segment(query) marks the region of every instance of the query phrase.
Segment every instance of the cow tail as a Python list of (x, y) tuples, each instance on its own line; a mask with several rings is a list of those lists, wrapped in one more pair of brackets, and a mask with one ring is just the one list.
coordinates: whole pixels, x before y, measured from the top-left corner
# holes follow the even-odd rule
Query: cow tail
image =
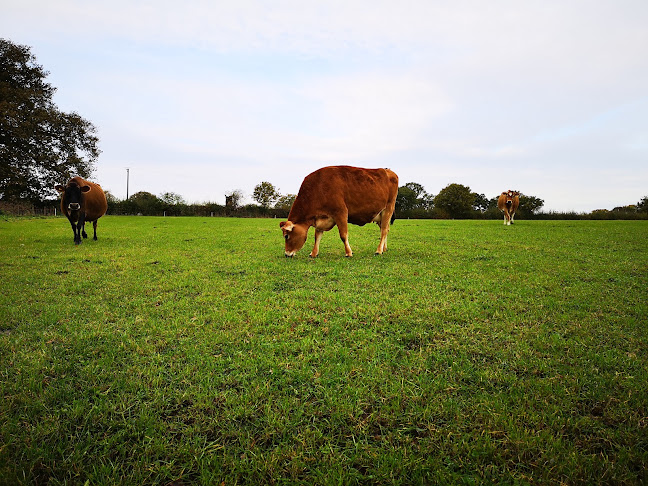
[(395, 212), (395, 210), (392, 214), (390, 222), (390, 225), (393, 225), (396, 218)]

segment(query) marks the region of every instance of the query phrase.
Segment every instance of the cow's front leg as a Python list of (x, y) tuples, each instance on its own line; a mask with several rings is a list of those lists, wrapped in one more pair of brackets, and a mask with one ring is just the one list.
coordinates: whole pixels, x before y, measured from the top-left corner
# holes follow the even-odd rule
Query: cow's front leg
[(348, 237), (348, 215), (344, 215), (344, 217), (340, 218), (336, 218), (337, 223), (338, 221), (338, 226), (340, 237), (345, 247), (345, 257), (352, 257), (353, 255), (352, 250), (349, 244)]
[(97, 223), (96, 219), (93, 223), (94, 235), (93, 240), (97, 241)]
[(74, 243), (77, 245), (81, 244), (82, 240), (81, 241), (81, 236), (78, 224), (74, 222), (70, 222), (73, 231), (74, 239)]
[(319, 253), (319, 249), (320, 241), (323, 235), (323, 230), (316, 229), (315, 232), (315, 241), (313, 249), (309, 256), (313, 258), (317, 257)]
[(86, 238), (87, 240), (87, 234), (85, 230), (85, 214), (81, 211), (77, 222), (77, 226), (79, 234), (79, 240), (81, 240), (81, 234), (85, 240)]

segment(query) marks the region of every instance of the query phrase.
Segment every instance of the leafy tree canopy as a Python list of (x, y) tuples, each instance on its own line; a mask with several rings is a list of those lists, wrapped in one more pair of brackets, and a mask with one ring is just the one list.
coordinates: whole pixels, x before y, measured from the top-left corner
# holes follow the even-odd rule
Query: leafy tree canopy
[(469, 217), (475, 201), (476, 194), (472, 192), (469, 187), (459, 184), (453, 183), (443, 188), (434, 199), (434, 203), (435, 207), (446, 211), (451, 218), (462, 218)]
[(473, 208), (475, 211), (484, 212), (489, 208), (490, 202), (488, 198), (484, 194), (480, 194), (474, 193), (474, 197)]
[(269, 182), (264, 181), (257, 185), (254, 189), (253, 195), (253, 199), (259, 203), (263, 208), (268, 208), (278, 199), (280, 195), (276, 188)]
[(399, 187), (396, 201), (396, 205), (400, 211), (409, 211), (415, 208), (417, 203), (417, 196), (415, 191), (410, 188), (407, 185)]
[(44, 80), (48, 74), (37, 62), (27, 46), (14, 45), (11, 41), (0, 38), (0, 161), (0, 200), (42, 200), (55, 194), (54, 185), (66, 183), (71, 176), (76, 175), (86, 178), (90, 176), (100, 152), (95, 127), (76, 113), (65, 113), (60, 111), (51, 99), (56, 89)]
[(415, 210), (430, 210), (433, 206), (433, 196), (427, 193), (421, 184), (414, 182), (409, 182), (403, 186), (399, 187), (396, 204), (398, 211), (405, 212)]
[(227, 210), (235, 210), (239, 208), (243, 199), (243, 192), (239, 189), (231, 191), (225, 195), (226, 205)]
[(187, 204), (183, 197), (179, 194), (172, 192), (166, 192), (161, 194), (159, 199), (166, 205), (178, 205)]
[(525, 214), (532, 215), (541, 208), (544, 204), (544, 200), (537, 197), (531, 196), (526, 195), (521, 193), (520, 198), (519, 211)]
[(283, 195), (279, 197), (279, 198), (275, 204), (275, 209), (290, 210), (296, 198), (296, 194), (286, 194), (288, 195)]
[(420, 198), (427, 194), (424, 188), (421, 184), (413, 182), (408, 182), (404, 187), (408, 188), (414, 192), (416, 197), (416, 198)]
[(140, 191), (130, 196), (128, 200), (132, 211), (144, 214), (154, 214), (162, 209), (164, 203), (153, 194), (145, 191)]

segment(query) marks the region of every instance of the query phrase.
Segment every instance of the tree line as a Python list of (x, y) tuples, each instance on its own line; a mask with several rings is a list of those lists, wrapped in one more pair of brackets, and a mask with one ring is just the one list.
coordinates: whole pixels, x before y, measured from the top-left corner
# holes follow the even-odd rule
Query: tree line
[[(45, 80), (48, 74), (37, 62), (28, 46), (17, 45), (8, 40), (0, 38), (0, 213), (20, 214), (39, 213), (51, 214), (58, 205), (55, 184), (65, 184), (73, 175), (90, 178), (100, 153), (96, 127), (76, 113), (63, 113), (53, 102), (54, 87)], [(157, 196), (147, 192), (139, 192), (124, 200), (120, 200), (108, 193), (108, 213), (114, 214), (226, 216), (271, 217), (286, 217), (295, 198), (294, 194), (282, 195), (270, 182), (264, 181), (255, 186), (252, 196), (256, 204), (242, 205), (243, 195), (239, 189), (225, 195), (225, 205), (213, 203), (189, 204), (178, 194), (169, 192)], [(436, 195), (428, 194), (420, 183), (410, 182), (399, 188), (396, 207), (396, 218), (501, 218), (497, 205), (498, 194), (490, 198), (474, 192), (468, 187), (458, 183), (449, 184)], [(588, 214), (566, 213), (542, 213), (543, 199), (521, 193), (518, 214), (521, 218), (594, 219), (648, 218), (648, 195), (635, 204), (609, 210), (597, 210)]]
[(221, 204), (213, 202), (197, 203), (187, 203), (181, 195), (173, 192), (166, 192), (157, 196), (149, 192), (141, 191), (134, 194), (127, 199), (121, 200), (115, 197), (107, 190), (106, 194), (108, 205), (107, 214), (118, 215), (172, 216), (205, 216), (226, 217), (230, 216), (241, 217), (282, 217), (286, 216), (290, 208), (278, 206), (263, 206), (259, 204), (243, 204), (243, 193), (238, 189), (225, 195), (226, 204)]
[[(264, 181), (255, 186), (252, 196), (255, 203), (243, 204), (244, 195), (240, 189), (225, 194), (225, 205), (210, 202), (190, 204), (186, 202), (182, 196), (173, 192), (166, 192), (158, 196), (144, 191), (134, 194), (125, 200), (119, 200), (107, 191), (108, 205), (108, 214), (119, 215), (190, 216), (206, 216), (269, 217), (286, 218), (296, 197), (295, 193), (282, 195), (272, 183)], [(474, 192), (467, 186), (456, 183), (449, 184), (436, 195), (428, 194), (420, 183), (411, 182), (399, 187), (396, 203), (396, 218), (403, 219), (499, 219), (503, 216), (497, 206), (498, 194), (490, 198), (482, 194)], [(521, 193), (519, 207), (516, 214), (522, 219), (648, 219), (648, 195), (636, 204), (615, 208), (611, 210), (597, 210), (590, 213), (558, 212), (541, 212), (544, 202), (541, 198)]]

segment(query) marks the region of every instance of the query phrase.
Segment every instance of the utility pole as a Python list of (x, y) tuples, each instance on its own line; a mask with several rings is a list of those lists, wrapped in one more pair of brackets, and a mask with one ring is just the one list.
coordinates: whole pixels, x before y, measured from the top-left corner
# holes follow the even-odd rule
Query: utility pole
[(127, 174), (127, 179), (126, 196), (126, 200), (128, 200), (129, 196), (129, 168), (126, 168)]

